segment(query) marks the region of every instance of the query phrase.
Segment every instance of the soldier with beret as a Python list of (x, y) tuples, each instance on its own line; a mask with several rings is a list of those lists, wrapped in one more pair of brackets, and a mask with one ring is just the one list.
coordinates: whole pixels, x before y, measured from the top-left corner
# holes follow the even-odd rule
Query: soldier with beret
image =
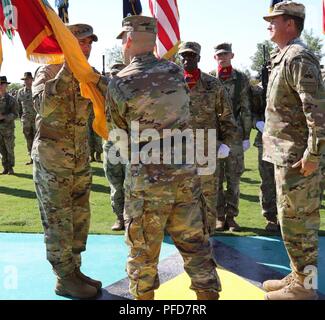
[(25, 164), (29, 165), (33, 163), (33, 161), (31, 158), (31, 154), (32, 146), (36, 132), (35, 121), (36, 115), (36, 111), (33, 106), (32, 89), (33, 77), (31, 72), (25, 72), (24, 77), (20, 80), (24, 80), (24, 87), (18, 90), (17, 97), (16, 97), (18, 104), (19, 108), (18, 112), (22, 125), (23, 129), (23, 133), (25, 137), (27, 145), (27, 149), (30, 161)]
[[(220, 161), (220, 168), (218, 200), (217, 212), (218, 216), (216, 230), (221, 231), (228, 229), (231, 231), (240, 231), (240, 227), (235, 219), (239, 214), (240, 179), (244, 171), (244, 154), (250, 147), (250, 135), (252, 127), (252, 119), (250, 101), (250, 85), (247, 76), (232, 66), (232, 60), (234, 56), (231, 43), (221, 43), (215, 47), (215, 58), (218, 64), (218, 69), (210, 73), (219, 79), (226, 89), (230, 97), (232, 104), (232, 109), (238, 128), (238, 138), (231, 146), (231, 152), (228, 158)], [(225, 191), (223, 184), (225, 181), (227, 185)]]
[(15, 140), (14, 129), (15, 131), (15, 120), (18, 116), (18, 106), (16, 100), (11, 96), (7, 92), (8, 85), (11, 83), (7, 81), (7, 76), (0, 76), (0, 154), (1, 156), (3, 169), (2, 174), (14, 175), (15, 156), (14, 152)]
[(283, 279), (266, 281), (263, 286), (267, 293), (265, 298), (269, 300), (313, 300), (318, 298), (314, 285), (317, 279), (318, 241), (318, 233), (320, 225), (320, 165), (321, 157), (325, 152), (325, 89), (322, 81), (320, 67), (318, 59), (299, 38), (304, 27), (305, 13), (305, 5), (295, 2), (284, 1), (276, 4), (272, 12), (263, 18), (268, 21), (271, 40), (277, 44), (279, 51), (272, 61), (271, 73), (267, 93), (266, 123), (263, 135), (264, 152), (263, 159), (274, 164), (277, 194), (278, 215), (283, 239), (290, 261), (292, 272)]
[[(227, 92), (219, 80), (201, 71), (198, 67), (200, 59), (201, 46), (195, 42), (183, 42), (179, 48), (179, 52), (184, 70), (184, 76), (190, 90), (190, 96), (191, 102), (190, 106), (191, 120), (191, 127), (195, 130), (200, 129), (204, 129), (204, 154), (208, 154), (208, 148), (211, 147), (208, 140), (208, 130), (216, 130), (216, 136), (218, 156), (219, 159), (228, 157), (230, 150), (229, 146), (233, 144), (237, 137), (237, 126), (232, 111), (232, 106)], [(217, 215), (217, 202), (219, 171), (219, 162), (217, 162), (215, 171), (207, 175), (201, 175), (201, 179), (203, 195), (206, 202), (210, 233), (215, 231)]]

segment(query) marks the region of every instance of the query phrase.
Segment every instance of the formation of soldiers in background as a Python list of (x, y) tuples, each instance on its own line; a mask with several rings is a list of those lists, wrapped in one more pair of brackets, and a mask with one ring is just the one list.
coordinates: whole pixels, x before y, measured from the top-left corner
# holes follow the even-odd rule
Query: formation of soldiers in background
[[(117, 231), (129, 228), (126, 234), (130, 252), (127, 270), (130, 280), (130, 290), (136, 299), (142, 300), (153, 299), (155, 290), (159, 286), (156, 269), (164, 228), (171, 235), (184, 260), (184, 265), (192, 281), (192, 289), (196, 291), (198, 299), (217, 299), (221, 286), (210, 251), (208, 236), (217, 231), (241, 231), (236, 219), (239, 213), (240, 179), (245, 169), (244, 154), (250, 147), (250, 136), (252, 128), (258, 131), (254, 144), (258, 149), (258, 167), (261, 178), (260, 199), (263, 214), (267, 221), (266, 231), (279, 232), (274, 165), (263, 160), (263, 146), (262, 135), (264, 131), (266, 102), (262, 84), (252, 85), (246, 75), (232, 66), (234, 55), (230, 42), (216, 45), (214, 57), (218, 67), (208, 75), (199, 69), (201, 46), (195, 42), (185, 42), (180, 45), (179, 52), (182, 69), (172, 63), (155, 58), (152, 52), (156, 37), (156, 22), (152, 17), (132, 17), (124, 18), (122, 31), (118, 38), (128, 44), (124, 49), (124, 58), (129, 65), (115, 64), (108, 75), (101, 78), (97, 85), (106, 97), (108, 127), (114, 126), (129, 131), (130, 120), (139, 118), (145, 120), (140, 124), (153, 123), (160, 128), (170, 128), (170, 114), (176, 113), (176, 128), (216, 129), (218, 144), (218, 165), (215, 174), (198, 178), (194, 167), (152, 166), (113, 164), (108, 160), (114, 144), (107, 140), (102, 147), (101, 139), (92, 131), (93, 114), (90, 101), (81, 97), (77, 81), (66, 64), (58, 66), (44, 66), (37, 71), (32, 93), (32, 74), (26, 71), (23, 79), (25, 86), (17, 92), (15, 99), (5, 92), (9, 83), (5, 77), (0, 77), (0, 151), (5, 174), (14, 174), (14, 120), (20, 116), (29, 154), (32, 158), (27, 164), (34, 163), (34, 181), (46, 239), (48, 257), (58, 278), (56, 293), (82, 298), (94, 296), (101, 287), (101, 282), (88, 278), (80, 272), (81, 252), (85, 250), (90, 218), (89, 197), (91, 181), (91, 172), (89, 161), (101, 161), (101, 153), (104, 154), (103, 167), (111, 188), (111, 204), (117, 219), (112, 229)], [(78, 40), (85, 55), (89, 59), (92, 43), (98, 40), (91, 26), (81, 24), (68, 27)], [(305, 14), (300, 4), (283, 2), (290, 17), (304, 18)], [(143, 115), (138, 107), (139, 95), (146, 97), (144, 104), (152, 113)], [(321, 195), (325, 185), (325, 158), (323, 154)], [(160, 93), (152, 98), (151, 83), (159, 84)], [(150, 110), (152, 99), (157, 103), (158, 109)], [(146, 239), (141, 238), (142, 228), (146, 230)], [(89, 148), (84, 145), (85, 139), (90, 142)], [(154, 181), (147, 184), (148, 175)], [(205, 201), (200, 200), (200, 189)], [(126, 103), (130, 109), (125, 115)], [(54, 218), (51, 214), (54, 209), (57, 214)], [(277, 17), (284, 14), (280, 9)], [(37, 131), (35, 139), (35, 116)], [(76, 100), (69, 99), (72, 94)], [(204, 201), (206, 212), (202, 209)], [(130, 90), (132, 99), (127, 95)], [(151, 81), (144, 82), (149, 77)]]

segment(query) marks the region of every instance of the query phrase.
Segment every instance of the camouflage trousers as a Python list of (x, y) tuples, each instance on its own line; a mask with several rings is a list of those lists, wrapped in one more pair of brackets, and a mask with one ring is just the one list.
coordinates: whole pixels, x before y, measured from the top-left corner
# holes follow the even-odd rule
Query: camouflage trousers
[[(240, 179), (244, 171), (244, 155), (243, 151), (238, 151), (234, 154), (230, 153), (229, 157), (225, 159), (220, 160), (220, 166), (219, 181), (217, 203), (217, 214), (219, 218), (227, 216), (230, 217), (234, 217), (238, 216), (239, 212), (240, 183)], [(223, 185), (226, 180), (226, 191)]]
[(102, 140), (102, 138), (95, 133), (93, 129), (91, 124), (89, 124), (88, 129), (88, 138), (90, 150), (90, 154), (92, 155), (96, 152), (101, 153), (103, 153)]
[(218, 189), (219, 167), (219, 163), (217, 160), (217, 166), (216, 171), (214, 175), (208, 175), (200, 176), (201, 181), (202, 193), (204, 197), (205, 202), (207, 211), (207, 218), (209, 230), (209, 232), (213, 232), (214, 231), (216, 226), (217, 210), (217, 201)]
[(22, 122), (23, 129), (23, 133), (25, 137), (27, 145), (27, 148), (29, 156), (31, 156), (31, 152), (34, 139), (36, 132), (35, 119), (30, 119), (30, 120)]
[(2, 165), (4, 169), (14, 168), (15, 164), (15, 156), (14, 152), (15, 142), (14, 128), (11, 129), (3, 129), (5, 130), (0, 129), (0, 153), (2, 161)]
[(274, 164), (267, 162), (263, 160), (263, 146), (258, 146), (258, 157), (259, 173), (261, 178), (260, 193), (260, 203), (262, 210), (262, 214), (267, 220), (276, 221), (277, 217), (276, 191), (274, 172)]
[(120, 163), (116, 164), (112, 164), (109, 160), (109, 151), (113, 152), (115, 150), (112, 142), (106, 141), (103, 146), (104, 152), (104, 161), (103, 165), (106, 177), (109, 183), (111, 191), (110, 193), (112, 209), (118, 218), (123, 218), (124, 204), (125, 196), (124, 191), (125, 169), (125, 165)]
[(292, 271), (302, 280), (309, 273), (304, 272), (305, 266), (317, 266), (318, 252), (318, 233), (320, 225), (320, 215), (319, 211), (320, 203), (319, 191), (320, 177), (319, 171), (306, 178), (299, 173), (300, 168), (296, 169), (285, 167), (275, 165), (275, 173), (277, 196), (278, 217), (280, 223), (283, 240), (290, 259)]
[(92, 180), (91, 169), (89, 166), (75, 170), (60, 168), (56, 172), (47, 170), (41, 163), (34, 160), (33, 175), (38, 202), (44, 231), (47, 255), (47, 259), (51, 264), (56, 275), (62, 277), (71, 274), (75, 269), (81, 265), (81, 252), (85, 251), (90, 222), (90, 212), (89, 197)]
[[(174, 175), (175, 171), (164, 170), (158, 165), (148, 165), (141, 168), (137, 166), (126, 167), (126, 181), (125, 185), (126, 197), (124, 217), (126, 226), (126, 242), (129, 248), (129, 254), (127, 264), (127, 271), (130, 282), (130, 292), (135, 297), (150, 293), (159, 287), (159, 281), (157, 267), (165, 229), (168, 232), (182, 256), (184, 261), (184, 267), (191, 279), (191, 289), (197, 291), (221, 291), (220, 281), (216, 271), (216, 264), (213, 258), (209, 238), (206, 215), (200, 185), (199, 178), (195, 177), (195, 171), (187, 169), (183, 174)], [(156, 171), (151, 168), (156, 167)]]

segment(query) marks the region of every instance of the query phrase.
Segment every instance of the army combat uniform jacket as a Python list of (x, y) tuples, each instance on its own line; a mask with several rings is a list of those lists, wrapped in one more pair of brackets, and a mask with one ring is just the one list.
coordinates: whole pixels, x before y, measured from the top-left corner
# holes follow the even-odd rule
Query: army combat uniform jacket
[(325, 99), (318, 59), (313, 55), (299, 39), (295, 39), (284, 48), (272, 61), (272, 71), (270, 76), (267, 95), (266, 124), (263, 139), (264, 145), (269, 146), (264, 151), (264, 160), (271, 162), (280, 166), (290, 166), (294, 164), (304, 157), (307, 160), (319, 162), (321, 154), (325, 148), (325, 103), (319, 99)]
[(35, 122), (36, 112), (33, 106), (32, 90), (25, 87), (19, 90), (17, 94), (17, 101), (19, 105), (19, 116), (23, 124), (25, 123), (27, 124)]

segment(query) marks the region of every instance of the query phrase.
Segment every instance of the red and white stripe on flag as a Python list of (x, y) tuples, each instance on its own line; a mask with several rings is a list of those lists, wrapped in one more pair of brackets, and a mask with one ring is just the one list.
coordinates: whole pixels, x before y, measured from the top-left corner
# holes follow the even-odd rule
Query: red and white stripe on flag
[(179, 17), (178, 7), (177, 4), (177, 0), (149, 0), (149, 5), (152, 16), (157, 19), (158, 27), (157, 42), (157, 46), (156, 50), (159, 57), (162, 58), (168, 59), (174, 55), (178, 50), (178, 46), (180, 42)]

